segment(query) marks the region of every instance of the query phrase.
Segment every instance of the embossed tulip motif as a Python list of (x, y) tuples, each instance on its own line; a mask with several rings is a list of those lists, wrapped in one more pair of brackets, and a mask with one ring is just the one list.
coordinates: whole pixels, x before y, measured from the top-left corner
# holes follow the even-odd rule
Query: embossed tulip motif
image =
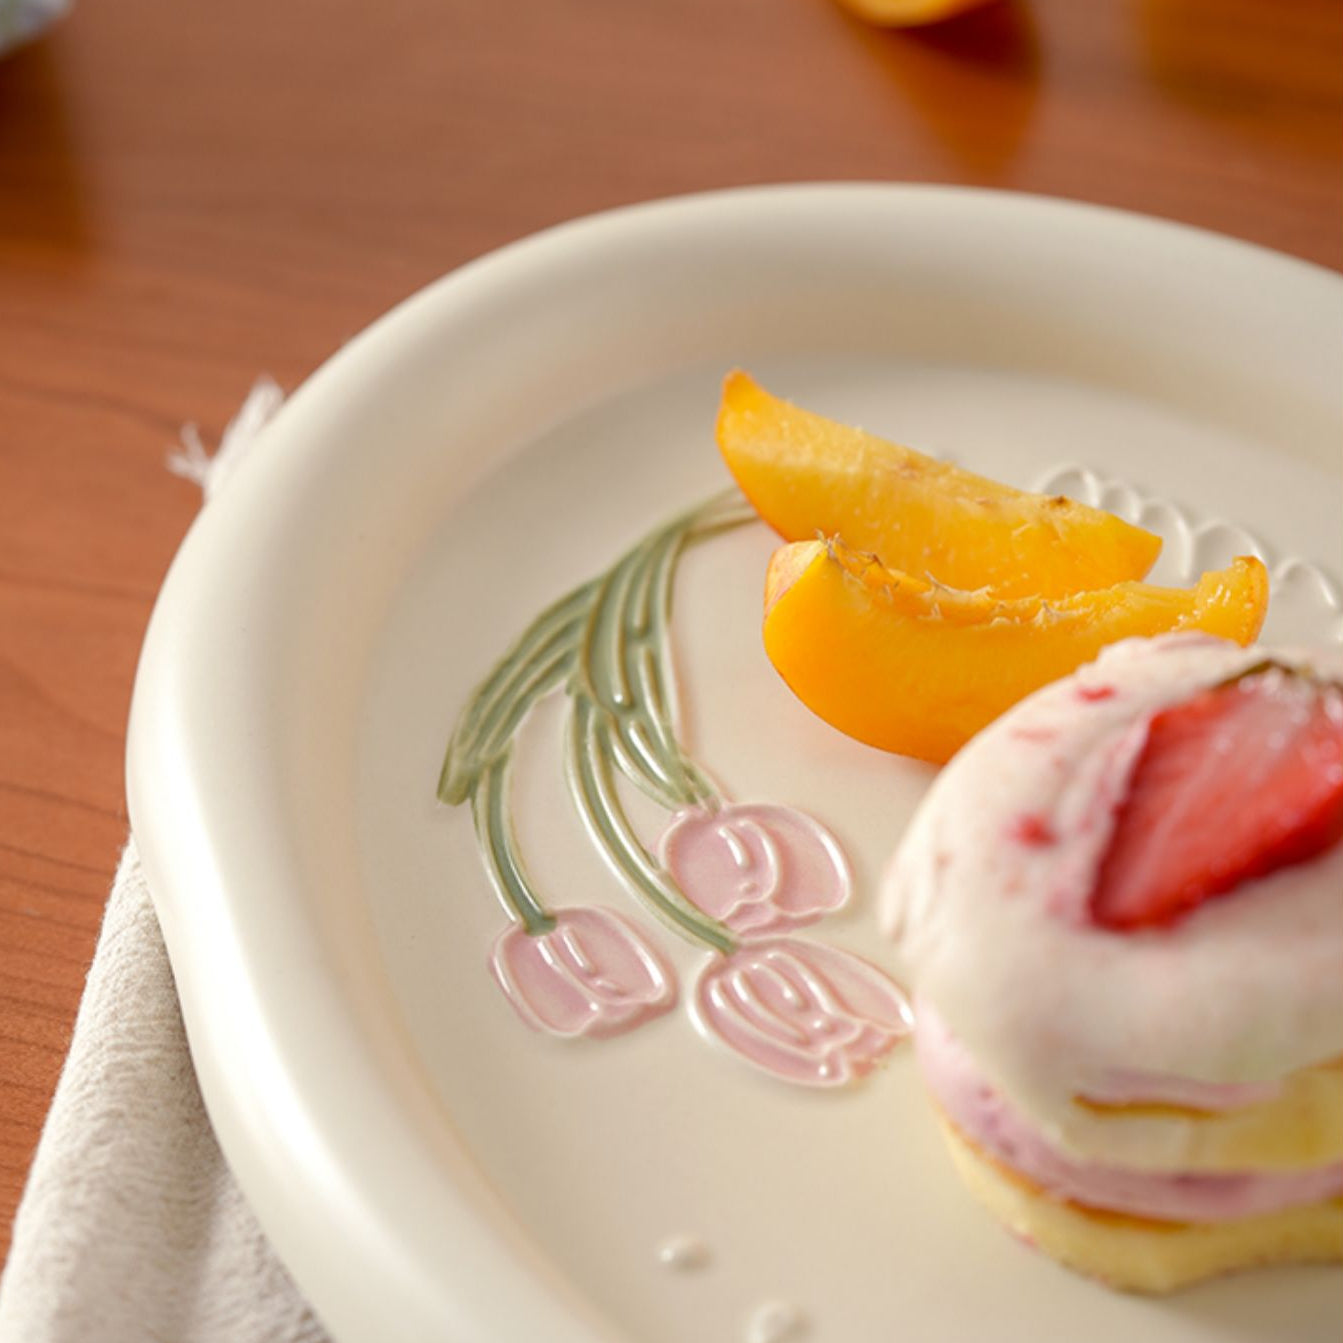
[(913, 1027), (913, 1013), (905, 993), (876, 967), (856, 955), (829, 946), (789, 939), (745, 944), (730, 955), (712, 960), (701, 974), (695, 990), (695, 1011), (704, 1028), (751, 1063), (789, 1082), (826, 1087), (841, 1085), (868, 1074)]
[(501, 988), (521, 1017), (534, 1028), (565, 1037), (602, 1038), (625, 1032), (670, 1009), (677, 999), (674, 975), (658, 953), (633, 925), (610, 910), (579, 906), (555, 912), (550, 930), (532, 934), (521, 922), (513, 925), (496, 940), (490, 966)]
[[(537, 616), (476, 688), (458, 717), (441, 768), (437, 795), (450, 806), (470, 804), (482, 866), (512, 925), (495, 941), (492, 973), (519, 1016), (533, 1028), (564, 1039), (614, 1037), (666, 1012), (678, 998), (676, 977), (647, 934), (605, 907), (556, 908), (534, 881), (513, 824), (511, 778), (520, 728), (538, 702), (557, 691), (567, 699), (562, 740), (568, 794), (586, 833), (624, 889), (667, 927), (714, 956), (699, 973), (693, 1010), (703, 1029), (749, 1062), (788, 1082), (831, 1088), (867, 1074), (910, 1029), (910, 1009), (902, 991), (874, 966), (847, 951), (784, 937), (845, 905), (852, 885), (848, 863), (833, 836), (813, 818), (783, 805), (730, 803), (678, 739), (669, 648), (675, 570), (682, 550), (756, 517), (736, 491), (708, 501), (649, 533), (602, 574), (572, 590)], [(672, 817), (651, 849), (628, 804), (631, 789)]]
[(815, 819), (788, 807), (766, 804), (736, 804), (714, 809), (699, 807), (679, 811), (661, 838), (660, 855), (664, 865), (688, 900), (745, 940), (771, 936), (810, 924), (846, 904), (852, 885), (847, 862), (835, 838)]

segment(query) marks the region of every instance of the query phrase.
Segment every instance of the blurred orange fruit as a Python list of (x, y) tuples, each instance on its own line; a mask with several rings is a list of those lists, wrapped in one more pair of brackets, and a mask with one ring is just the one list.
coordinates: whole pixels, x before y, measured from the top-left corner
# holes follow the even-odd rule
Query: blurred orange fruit
[(991, 0), (836, 0), (841, 6), (861, 19), (878, 25), (895, 27), (928, 25), (949, 18), (968, 10), (981, 7)]

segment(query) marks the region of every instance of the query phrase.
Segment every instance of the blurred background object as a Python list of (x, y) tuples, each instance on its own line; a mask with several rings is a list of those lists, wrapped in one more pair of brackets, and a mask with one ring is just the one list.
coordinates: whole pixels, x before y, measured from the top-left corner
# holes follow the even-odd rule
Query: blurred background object
[(896, 27), (934, 24), (958, 14), (997, 1), (993, 0), (835, 0), (841, 5), (862, 19), (879, 25)]
[(36, 36), (68, 9), (68, 0), (0, 0), (0, 54)]

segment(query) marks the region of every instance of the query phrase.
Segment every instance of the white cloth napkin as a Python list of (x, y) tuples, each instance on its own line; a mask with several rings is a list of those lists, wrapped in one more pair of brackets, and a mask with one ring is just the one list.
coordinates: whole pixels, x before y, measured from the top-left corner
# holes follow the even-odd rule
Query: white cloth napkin
[[(230, 1174), (204, 1109), (187, 1047), (170, 965), (132, 838), (117, 871), (69, 1050), (15, 1222), (12, 1248), (0, 1287), (0, 1343), (325, 1343), (327, 1336), (279, 1262)], [(169, 460), (171, 468), (199, 482), (209, 499), (283, 397), (269, 381), (259, 383), (210, 459), (192, 427), (183, 433), (185, 451)]]

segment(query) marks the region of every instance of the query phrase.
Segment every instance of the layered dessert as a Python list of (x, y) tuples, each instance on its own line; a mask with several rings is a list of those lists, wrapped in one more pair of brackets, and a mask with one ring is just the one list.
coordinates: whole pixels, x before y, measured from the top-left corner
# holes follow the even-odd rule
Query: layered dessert
[(939, 775), (887, 874), (882, 917), (916, 1001), (918, 1057), (957, 1166), (971, 1189), (1014, 1232), (1064, 1263), (1123, 1289), (1159, 1292), (1252, 1264), (1343, 1260), (1343, 651), (1273, 652), (1194, 634), (1120, 642), (1075, 674), (1034, 694), (976, 737)]

